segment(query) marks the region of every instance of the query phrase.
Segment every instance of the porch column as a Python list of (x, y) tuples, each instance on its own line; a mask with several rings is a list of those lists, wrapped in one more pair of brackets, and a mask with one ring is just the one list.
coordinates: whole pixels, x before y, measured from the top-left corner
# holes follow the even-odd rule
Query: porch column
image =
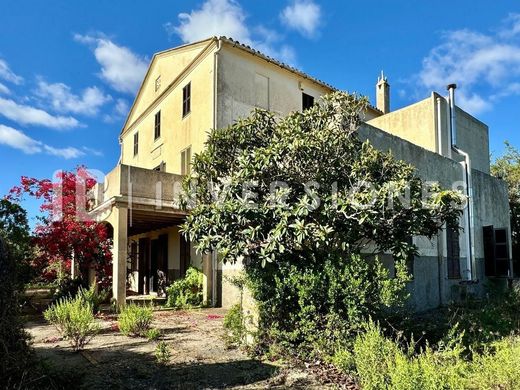
[(213, 269), (212, 252), (203, 254), (203, 262), (203, 266), (202, 264), (204, 278), (203, 279), (203, 305), (208, 306), (212, 305), (213, 281)]
[(127, 266), (127, 216), (128, 212), (126, 207), (121, 207), (117, 206), (112, 208), (113, 227), (114, 231), (112, 252), (113, 260), (113, 281), (112, 285), (113, 291), (113, 297), (116, 301), (118, 305), (125, 304), (126, 300), (126, 288)]

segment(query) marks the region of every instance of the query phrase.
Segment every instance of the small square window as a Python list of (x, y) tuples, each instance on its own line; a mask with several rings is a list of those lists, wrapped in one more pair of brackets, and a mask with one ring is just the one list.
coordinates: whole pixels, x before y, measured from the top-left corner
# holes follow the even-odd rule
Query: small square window
[(155, 115), (154, 134), (154, 140), (157, 140), (161, 135), (161, 113), (159, 110)]
[(187, 115), (191, 112), (191, 82), (184, 86), (183, 89), (183, 99), (182, 114), (184, 118)]
[(311, 108), (314, 104), (314, 97), (305, 93), (302, 93), (302, 110), (305, 110)]

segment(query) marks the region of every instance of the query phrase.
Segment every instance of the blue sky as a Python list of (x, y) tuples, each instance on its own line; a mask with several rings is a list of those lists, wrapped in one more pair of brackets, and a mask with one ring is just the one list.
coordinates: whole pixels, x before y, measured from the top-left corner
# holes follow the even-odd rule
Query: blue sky
[[(1, 0), (0, 33), (0, 194), (5, 194), (22, 176), (49, 177), (58, 169), (71, 169), (80, 163), (107, 173), (119, 159), (118, 133), (153, 52), (213, 35), (227, 35), (253, 46), (339, 88), (366, 94), (373, 101), (375, 81), (383, 68), (392, 86), (391, 106), (395, 109), (426, 97), (432, 89), (444, 93), (444, 86), (450, 82), (459, 83), (458, 104), (490, 126), (490, 144), (493, 155), (500, 155), (505, 139), (520, 148), (520, 3), (516, 1), (419, 1), (381, 0), (364, 2), (301, 0), (257, 1), (213, 0), (191, 1), (85, 1), (57, 0), (50, 2), (18, 0), (14, 1)], [(35, 215), (36, 204), (26, 203), (31, 215)]]

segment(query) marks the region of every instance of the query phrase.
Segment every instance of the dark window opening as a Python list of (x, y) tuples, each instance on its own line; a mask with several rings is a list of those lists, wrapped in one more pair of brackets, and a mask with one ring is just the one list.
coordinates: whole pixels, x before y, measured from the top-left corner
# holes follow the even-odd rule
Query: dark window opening
[(190, 113), (191, 109), (191, 81), (190, 83), (183, 87), (183, 100), (182, 113), (183, 117), (184, 117)]
[(312, 107), (314, 104), (314, 97), (305, 93), (302, 93), (302, 110), (305, 110)]
[(495, 229), (492, 225), (483, 227), (484, 250), (485, 264), (485, 272), (486, 276), (492, 276), (505, 277), (510, 276), (510, 270), (509, 247), (508, 243), (507, 230), (503, 228), (499, 229)]
[(138, 153), (139, 145), (139, 134), (137, 131), (134, 135), (133, 142), (133, 153), (135, 157)]
[(457, 279), (461, 278), (460, 269), (460, 252), (459, 233), (459, 229), (450, 227), (447, 227), (446, 232), (447, 258), (447, 270), (448, 278)]
[(154, 140), (157, 140), (161, 135), (161, 113), (159, 110), (155, 115), (154, 135)]

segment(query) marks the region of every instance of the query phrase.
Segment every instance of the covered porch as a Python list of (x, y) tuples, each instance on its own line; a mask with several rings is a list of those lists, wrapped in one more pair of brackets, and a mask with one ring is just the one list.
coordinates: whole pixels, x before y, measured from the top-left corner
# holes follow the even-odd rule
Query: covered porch
[(178, 200), (181, 189), (182, 176), (163, 172), (119, 164), (116, 168), (107, 175), (104, 183), (99, 183), (93, 188), (91, 214), (97, 221), (106, 223), (113, 238), (113, 297), (118, 304), (125, 303), (127, 296), (156, 295), (161, 285), (160, 280), (164, 276), (167, 284), (184, 276), (188, 267), (192, 265), (202, 270), (204, 274), (203, 294), (205, 305), (215, 305), (216, 258), (212, 254), (198, 255), (190, 243), (185, 240), (179, 229), (186, 217), (187, 212), (180, 209)]

